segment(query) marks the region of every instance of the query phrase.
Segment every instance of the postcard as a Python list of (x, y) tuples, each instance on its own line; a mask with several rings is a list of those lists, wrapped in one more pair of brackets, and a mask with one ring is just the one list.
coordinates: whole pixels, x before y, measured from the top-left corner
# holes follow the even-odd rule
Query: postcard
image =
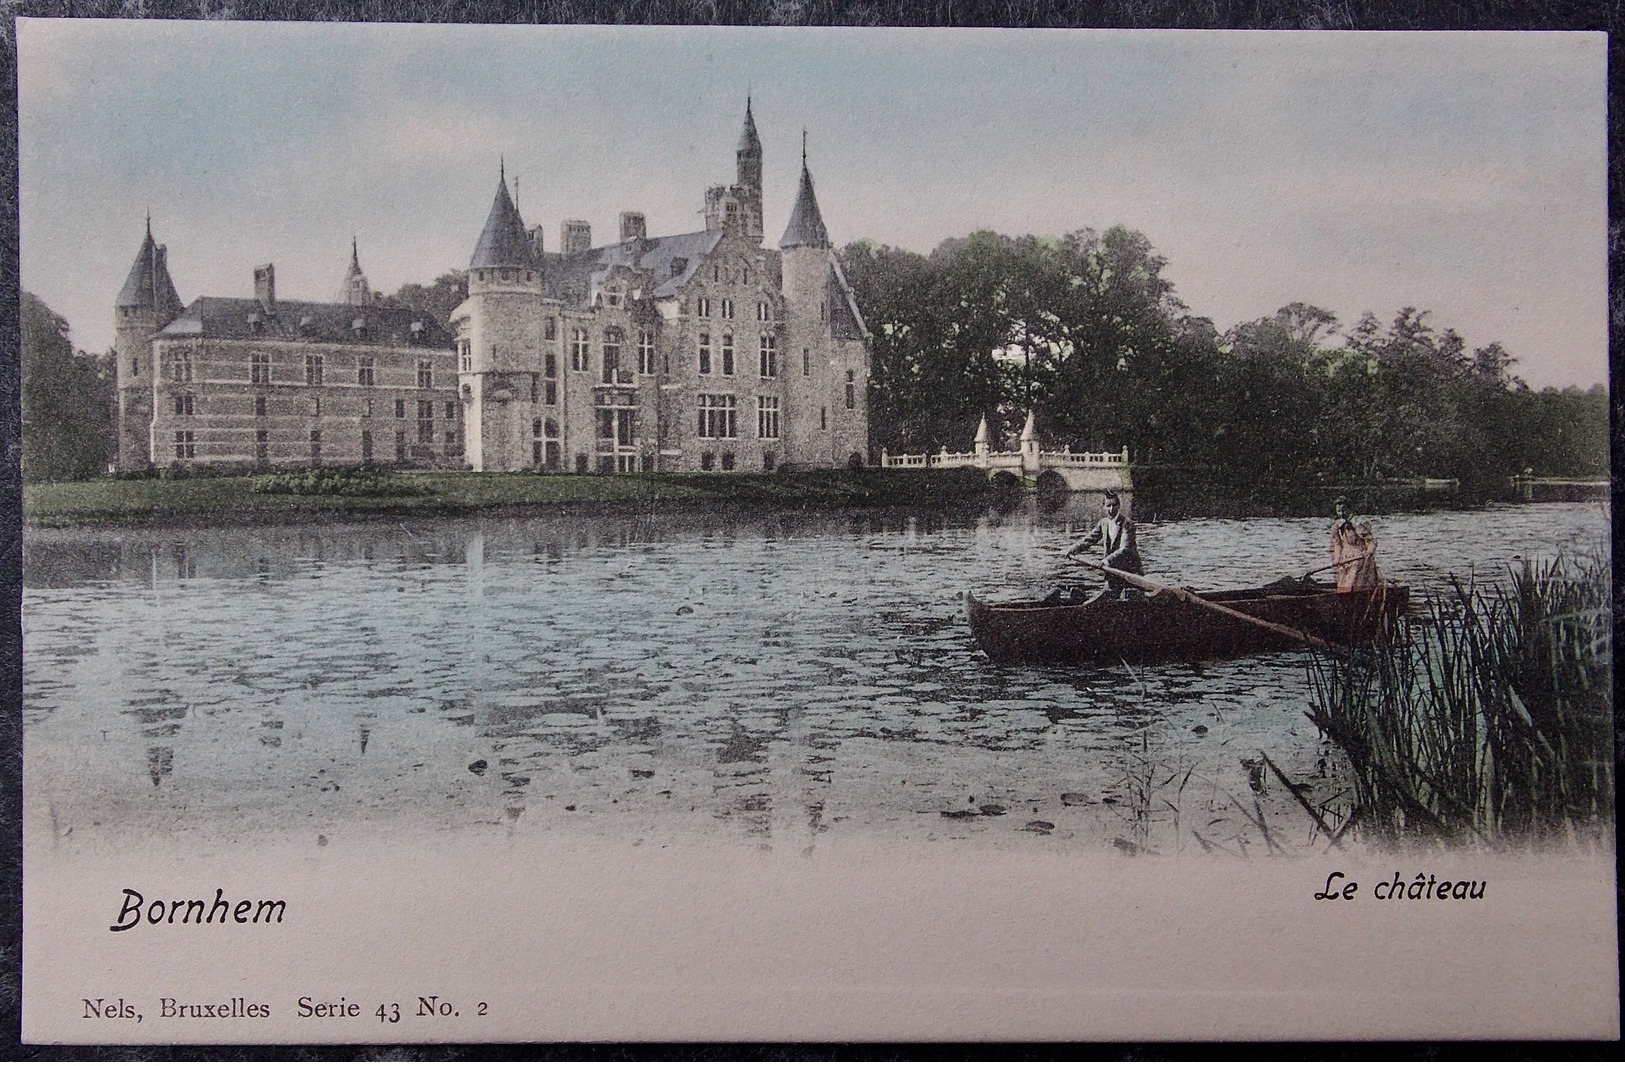
[(1603, 35), (1583, 33), (1218, 33), (453, 26), (22, 19), (17, 22), (23, 366), (23, 1039), (46, 1044), (426, 1043), (430, 1041), (1617, 1038)]

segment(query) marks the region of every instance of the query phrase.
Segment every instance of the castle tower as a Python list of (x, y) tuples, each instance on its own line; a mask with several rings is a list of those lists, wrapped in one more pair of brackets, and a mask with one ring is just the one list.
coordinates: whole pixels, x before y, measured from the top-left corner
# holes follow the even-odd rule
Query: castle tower
[(747, 105), (743, 128), (736, 149), (736, 183), (732, 186), (715, 185), (706, 191), (706, 217), (708, 230), (725, 230), (743, 235), (759, 243), (763, 236), (763, 198), (762, 189), (763, 157), (762, 146), (753, 117), (750, 99)]
[(363, 306), (373, 303), (372, 290), (359, 264), (356, 238), (352, 237), (352, 258), (334, 303), (356, 306)]
[(782, 254), (782, 287), (786, 304), (787, 349), (792, 361), (801, 360), (804, 374), (787, 379), (797, 390), (794, 406), (798, 414), (790, 426), (796, 448), (815, 462), (842, 465), (853, 460), (865, 462), (868, 454), (867, 391), (869, 364), (868, 334), (836, 257), (818, 205), (807, 160), (804, 135), (802, 169), (796, 202), (779, 247)]
[(467, 302), (457, 311), (460, 397), (464, 408), (465, 457), (474, 470), (518, 470), (530, 464), (527, 432), (532, 418), (532, 372), (542, 364), (542, 317), (538, 310), (542, 289), (542, 264), (534, 242), (508, 192), (504, 171), (499, 173), (499, 186), (469, 264)]
[(118, 396), (118, 467), (122, 470), (137, 470), (148, 466), (153, 462), (150, 432), (153, 412), (153, 391), (156, 372), (152, 342), (153, 336), (181, 313), (183, 306), (167, 268), (167, 248), (154, 242), (149, 214), (145, 236), (127, 278), (115, 301), (115, 378)]
[(759, 242), (763, 236), (763, 150), (753, 117), (750, 99), (748, 98), (743, 127), (736, 151), (736, 196), (740, 205), (740, 220), (743, 233)]

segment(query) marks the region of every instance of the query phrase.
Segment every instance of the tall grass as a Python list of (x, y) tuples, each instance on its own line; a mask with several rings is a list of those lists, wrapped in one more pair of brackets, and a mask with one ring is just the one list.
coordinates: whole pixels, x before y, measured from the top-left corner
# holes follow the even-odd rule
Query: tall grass
[(1585, 557), (1521, 563), (1507, 580), (1485, 586), (1455, 580), (1444, 594), (1426, 599), (1394, 641), (1350, 654), (1317, 656), (1310, 669), (1315, 693), (1311, 718), (1348, 755), (1355, 780), (1355, 819), (1368, 839), (1395, 841), (1420, 837), (1500, 841), (1515, 837), (1611, 826), (1614, 795), (1612, 743), (1611, 575), (1605, 551)]

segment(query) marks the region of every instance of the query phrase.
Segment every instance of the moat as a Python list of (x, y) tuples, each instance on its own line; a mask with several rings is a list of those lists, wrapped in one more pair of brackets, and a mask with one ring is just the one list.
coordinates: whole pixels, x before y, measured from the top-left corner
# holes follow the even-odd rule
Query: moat
[[(1250, 762), (1263, 751), (1292, 774), (1310, 778), (1338, 759), (1303, 716), (1311, 695), (1302, 652), (1204, 664), (1082, 670), (995, 667), (972, 645), (962, 595), (1034, 593), (1066, 581), (1057, 554), (1093, 519), (1092, 500), (1079, 496), (1059, 511), (1041, 511), (1030, 498), (1011, 510), (941, 515), (888, 511), (616, 514), (560, 518), (373, 519), (324, 525), (29, 531), (25, 544), (25, 814), (30, 846), (89, 848), (138, 836), (321, 844), (379, 839), (399, 827), (459, 833), (604, 835), (657, 846), (695, 833), (796, 849), (827, 839), (970, 839), (997, 847), (1146, 846), (1175, 852), (1197, 848), (1191, 829), (1217, 841), (1245, 842), (1252, 831)], [(1603, 503), (1562, 503), (1376, 516), (1384, 574), (1425, 594), (1456, 574), (1496, 579), (1513, 560), (1606, 546), (1610, 519)], [(1187, 520), (1141, 524), (1147, 573), (1175, 584), (1208, 588), (1258, 584), (1325, 564), (1323, 519)], [(1308, 836), (1302, 819), (1275, 827), (1287, 838)]]

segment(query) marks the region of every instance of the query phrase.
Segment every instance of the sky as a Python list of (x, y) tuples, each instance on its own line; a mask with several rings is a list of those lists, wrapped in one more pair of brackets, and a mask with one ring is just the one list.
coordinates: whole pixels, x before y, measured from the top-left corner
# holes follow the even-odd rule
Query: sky
[(734, 154), (748, 94), (764, 146), (766, 242), (776, 245), (795, 199), (803, 132), (825, 222), (837, 245), (862, 238), (921, 252), (980, 228), (1044, 236), (1121, 224), (1147, 235), (1183, 301), (1223, 330), (1301, 300), (1335, 312), (1346, 329), (1370, 310), (1386, 323), (1404, 306), (1431, 310), (1430, 325), (1456, 328), (1473, 348), (1498, 340), (1519, 360), (1513, 370), (1535, 387), (1597, 384), (1607, 379), (1604, 36), (1578, 33), (1401, 33), (550, 27), (20, 20), (18, 29), (21, 283), (69, 321), (78, 348), (105, 351), (112, 343), (112, 304), (141, 243), (148, 211), (182, 298), (252, 295), (252, 268), (274, 261), (280, 297), (332, 300), (346, 271), (352, 235), (372, 286), (387, 292), (466, 266), (505, 166), (527, 224), (541, 224), (554, 250), (563, 219), (589, 220), (596, 244), (616, 239), (620, 211), (644, 211), (651, 235), (700, 230), (705, 187), (734, 180)]

